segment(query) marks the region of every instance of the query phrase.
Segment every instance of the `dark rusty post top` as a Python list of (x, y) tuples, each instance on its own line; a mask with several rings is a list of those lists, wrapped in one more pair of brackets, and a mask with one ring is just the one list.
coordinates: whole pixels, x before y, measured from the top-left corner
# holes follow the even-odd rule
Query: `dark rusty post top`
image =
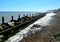
[(11, 16), (12, 18), (13, 21), (13, 16)]
[(33, 18), (33, 13), (32, 16)]
[(2, 18), (2, 24), (4, 24), (4, 15)]
[(25, 14), (22, 16), (25, 17)]
[(18, 15), (19, 20), (20, 19), (20, 15)]
[(20, 19), (20, 15), (18, 15), (18, 22)]
[(28, 18), (28, 13), (27, 16)]
[(30, 16), (31, 18), (31, 13)]

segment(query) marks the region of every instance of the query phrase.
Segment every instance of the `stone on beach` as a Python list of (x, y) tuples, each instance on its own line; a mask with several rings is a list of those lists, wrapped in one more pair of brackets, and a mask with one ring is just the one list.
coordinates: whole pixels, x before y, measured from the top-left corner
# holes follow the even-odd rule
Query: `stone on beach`
[(7, 23), (11, 26), (14, 26), (14, 22), (9, 22)]
[(38, 24), (34, 24), (30, 29), (37, 28), (38, 28), (42, 26)]

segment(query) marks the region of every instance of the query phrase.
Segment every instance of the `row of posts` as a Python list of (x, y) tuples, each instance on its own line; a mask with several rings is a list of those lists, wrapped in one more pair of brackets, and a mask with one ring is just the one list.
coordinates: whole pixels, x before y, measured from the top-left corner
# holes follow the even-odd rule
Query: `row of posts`
[[(2, 24), (4, 24), (4, 15), (2, 18)], [(33, 13), (32, 16), (30, 13), (30, 17), (33, 17)], [(20, 19), (20, 15), (18, 15), (19, 20)], [(14, 21), (13, 16), (10, 16), (12, 17), (12, 21), (13, 19)], [(25, 15), (22, 16), (25, 17)], [(27, 16), (28, 18), (28, 13)]]

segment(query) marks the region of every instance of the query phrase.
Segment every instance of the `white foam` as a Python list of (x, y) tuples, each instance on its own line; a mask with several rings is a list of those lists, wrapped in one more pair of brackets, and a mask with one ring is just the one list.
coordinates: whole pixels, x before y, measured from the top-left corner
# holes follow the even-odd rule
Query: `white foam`
[(53, 15), (57, 15), (53, 13), (47, 13), (49, 14), (45, 14), (47, 15), (45, 16), (34, 23), (35, 24), (40, 24), (42, 26), (49, 25), (49, 21), (51, 20)]
[(56, 15), (53, 13), (48, 13), (47, 15), (42, 18), (38, 20), (34, 23), (30, 25), (26, 28), (22, 30), (18, 33), (17, 33), (13, 36), (9, 38), (6, 42), (19, 42), (22, 38), (23, 40), (24, 35), (26, 38), (29, 32), (29, 30), (31, 30), (33, 32), (37, 30), (41, 30), (41, 27), (39, 28), (34, 29), (29, 29), (35, 24), (40, 24), (42, 26), (48, 25), (50, 20), (53, 18), (50, 16)]

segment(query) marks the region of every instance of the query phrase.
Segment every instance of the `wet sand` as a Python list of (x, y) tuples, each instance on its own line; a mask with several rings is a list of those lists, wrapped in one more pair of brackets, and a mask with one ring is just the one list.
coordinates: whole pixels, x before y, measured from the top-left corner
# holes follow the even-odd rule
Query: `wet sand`
[[(52, 35), (56, 35), (56, 34), (60, 33), (60, 11), (58, 12), (56, 12), (56, 14), (52, 20), (51, 21), (49, 27), (48, 25), (49, 31), (50, 31)], [(58, 38), (57, 36), (56, 41), (57, 42), (59, 41), (60, 42), (60, 38), (59, 36)]]
[(49, 42), (50, 40), (50, 35), (51, 37), (50, 33), (47, 28), (44, 27), (41, 31), (38, 31), (33, 34), (34, 33), (29, 34), (27, 37), (23, 38), (20, 42)]

